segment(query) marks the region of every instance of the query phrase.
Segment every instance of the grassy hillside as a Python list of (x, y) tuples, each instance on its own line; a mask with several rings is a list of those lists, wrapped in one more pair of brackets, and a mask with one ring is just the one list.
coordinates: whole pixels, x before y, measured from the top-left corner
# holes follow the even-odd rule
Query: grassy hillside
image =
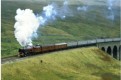
[[(74, 16), (70, 17), (68, 17), (64, 20), (63, 20), (59, 18), (56, 21), (50, 22), (43, 27), (38, 30), (38, 34), (39, 34), (38, 38), (33, 40), (33, 44), (49, 44), (59, 42), (65, 42), (79, 40), (84, 40), (97, 38), (104, 37), (119, 37), (120, 17), (120, 13), (119, 15), (120, 9), (119, 7), (114, 7), (113, 9), (115, 13), (115, 19), (114, 21), (107, 19), (106, 20), (105, 14), (108, 14), (108, 11), (106, 6), (91, 5), (89, 6), (89, 10), (86, 12), (81, 11), (77, 12), (76, 7), (77, 9), (77, 6), (81, 6), (84, 5), (80, 3), (80, 5), (79, 4), (77, 5), (76, 4), (70, 5), (69, 6), (73, 11)], [(2, 1), (1, 8), (1, 30), (1, 40), (2, 44), (1, 45), (2, 57), (4, 57), (16, 54), (18, 49), (19, 48), (21, 47), (14, 37), (14, 25), (15, 21), (14, 17), (16, 14), (16, 9), (20, 8), (23, 9), (29, 8), (33, 10), (35, 14), (43, 12), (42, 11), (43, 6), (47, 6), (46, 5), (51, 2), (43, 2), (45, 3), (40, 2), (36, 2), (18, 1)], [(62, 3), (58, 3), (59, 5)]]
[[(22, 61), (14, 62), (15, 63), (6, 64), (2, 65), (2, 80), (10, 80), (8, 79), (15, 80), (53, 80), (119, 80), (120, 78), (120, 62), (117, 60), (116, 60), (107, 54), (103, 52), (97, 48), (93, 47), (88, 47), (90, 48), (81, 48), (70, 50), (54, 52), (51, 54), (47, 54), (40, 56), (32, 58), (27, 59)], [(43, 61), (41, 64), (41, 60)]]

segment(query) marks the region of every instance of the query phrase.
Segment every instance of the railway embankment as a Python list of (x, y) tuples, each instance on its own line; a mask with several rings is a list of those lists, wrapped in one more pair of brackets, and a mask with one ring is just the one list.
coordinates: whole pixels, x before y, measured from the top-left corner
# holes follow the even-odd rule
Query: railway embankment
[(25, 59), (20, 61), (7, 64), (2, 65), (2, 80), (40, 80), (78, 80), (120, 80), (120, 62), (112, 57), (101, 50), (95, 47), (88, 47), (86, 48), (81, 48), (65, 50), (62, 51), (52, 52), (52, 54), (49, 53), (44, 55), (28, 58)]

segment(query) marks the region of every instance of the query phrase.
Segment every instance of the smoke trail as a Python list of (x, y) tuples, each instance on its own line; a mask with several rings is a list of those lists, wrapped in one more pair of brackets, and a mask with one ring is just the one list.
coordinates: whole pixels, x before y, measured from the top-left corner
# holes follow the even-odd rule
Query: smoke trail
[(42, 11), (43, 14), (42, 15), (38, 15), (37, 17), (40, 22), (40, 25), (44, 25), (45, 24), (50, 20), (55, 20), (57, 15), (57, 12), (54, 6), (54, 4), (50, 4), (50, 5), (43, 7), (43, 13)]
[(56, 20), (56, 17), (59, 17), (63, 19), (68, 15), (68, 17), (70, 12), (68, 6), (68, 2), (69, 1), (65, 0), (62, 7), (58, 7), (57, 5), (53, 3), (54, 4), (50, 4), (44, 7), (43, 6), (43, 11), (41, 15), (37, 14), (39, 15), (35, 15), (32, 10), (28, 9), (23, 10), (19, 9), (17, 9), (16, 13), (18, 14), (15, 17), (16, 22), (14, 26), (15, 30), (14, 32), (15, 36), (15, 37), (21, 46), (23, 46), (23, 47), (28, 45), (32, 45), (32, 39), (35, 37), (37, 37), (37, 30), (39, 27), (40, 26), (45, 25), (43, 24), (47, 24), (48, 21), (51, 21)]
[(87, 11), (88, 7), (89, 6), (81, 6), (83, 7), (80, 6), (76, 8), (78, 9), (76, 10), (81, 11)]
[(114, 0), (108, 0), (108, 9), (111, 10), (112, 10), (112, 8)]
[[(35, 15), (32, 10), (28, 9), (23, 10), (19, 9), (17, 9), (16, 13), (17, 15), (15, 17), (16, 22), (14, 26), (15, 29), (14, 34), (15, 32), (15, 37), (21, 46), (23, 46), (23, 47), (28, 45), (32, 45), (32, 39), (35, 37), (37, 37), (37, 32), (38, 28), (46, 24), (50, 21), (53, 21), (57, 19), (58, 18), (64, 19), (69, 16), (73, 16), (73, 12), (72, 11), (69, 7), (68, 4), (69, 6), (68, 0), (64, 0), (63, 5), (61, 6), (56, 5), (58, 4), (53, 3), (48, 5), (44, 7), (43, 8), (42, 14), (39, 14)], [(114, 20), (115, 17), (113, 11), (112, 7), (113, 7), (114, 0), (108, 0), (108, 10), (110, 11), (110, 15), (106, 18), (108, 18), (112, 20)], [(87, 11), (89, 7), (88, 5), (84, 6), (80, 6), (76, 7), (78, 11)]]
[(48, 5), (44, 7), (43, 6), (43, 11), (41, 15), (37, 15), (38, 20), (40, 21), (40, 25), (48, 24), (47, 23), (48, 21), (52, 21), (56, 20), (57, 16), (58, 17), (62, 19), (65, 19), (67, 15), (68, 16), (71, 16), (72, 15), (71, 11), (68, 6), (68, 1), (66, 0), (63, 2), (63, 6), (60, 7), (54, 3)]
[(113, 3), (116, 1), (112, 0), (108, 0), (108, 9), (110, 12), (108, 16), (106, 17), (109, 19), (114, 20), (115, 17), (114, 14), (112, 7), (113, 9)]

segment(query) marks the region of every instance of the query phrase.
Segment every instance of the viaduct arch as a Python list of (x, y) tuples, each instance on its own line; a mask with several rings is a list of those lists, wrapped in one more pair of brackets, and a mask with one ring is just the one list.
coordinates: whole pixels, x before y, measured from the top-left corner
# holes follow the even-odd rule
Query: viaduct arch
[(117, 42), (107, 42), (101, 43), (97, 43), (97, 46), (102, 50), (110, 55), (116, 59), (121, 60), (121, 45), (119, 41), (115, 41)]
[(112, 52), (110, 45), (107, 49), (107, 53), (111, 55), (111, 51)]

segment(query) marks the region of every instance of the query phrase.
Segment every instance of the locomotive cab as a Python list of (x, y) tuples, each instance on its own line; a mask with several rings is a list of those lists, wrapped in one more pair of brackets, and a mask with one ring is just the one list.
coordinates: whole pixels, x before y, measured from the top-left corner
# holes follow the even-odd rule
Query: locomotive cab
[(25, 55), (25, 50), (24, 49), (20, 49), (18, 50), (19, 54), (18, 52), (18, 57), (24, 57)]

